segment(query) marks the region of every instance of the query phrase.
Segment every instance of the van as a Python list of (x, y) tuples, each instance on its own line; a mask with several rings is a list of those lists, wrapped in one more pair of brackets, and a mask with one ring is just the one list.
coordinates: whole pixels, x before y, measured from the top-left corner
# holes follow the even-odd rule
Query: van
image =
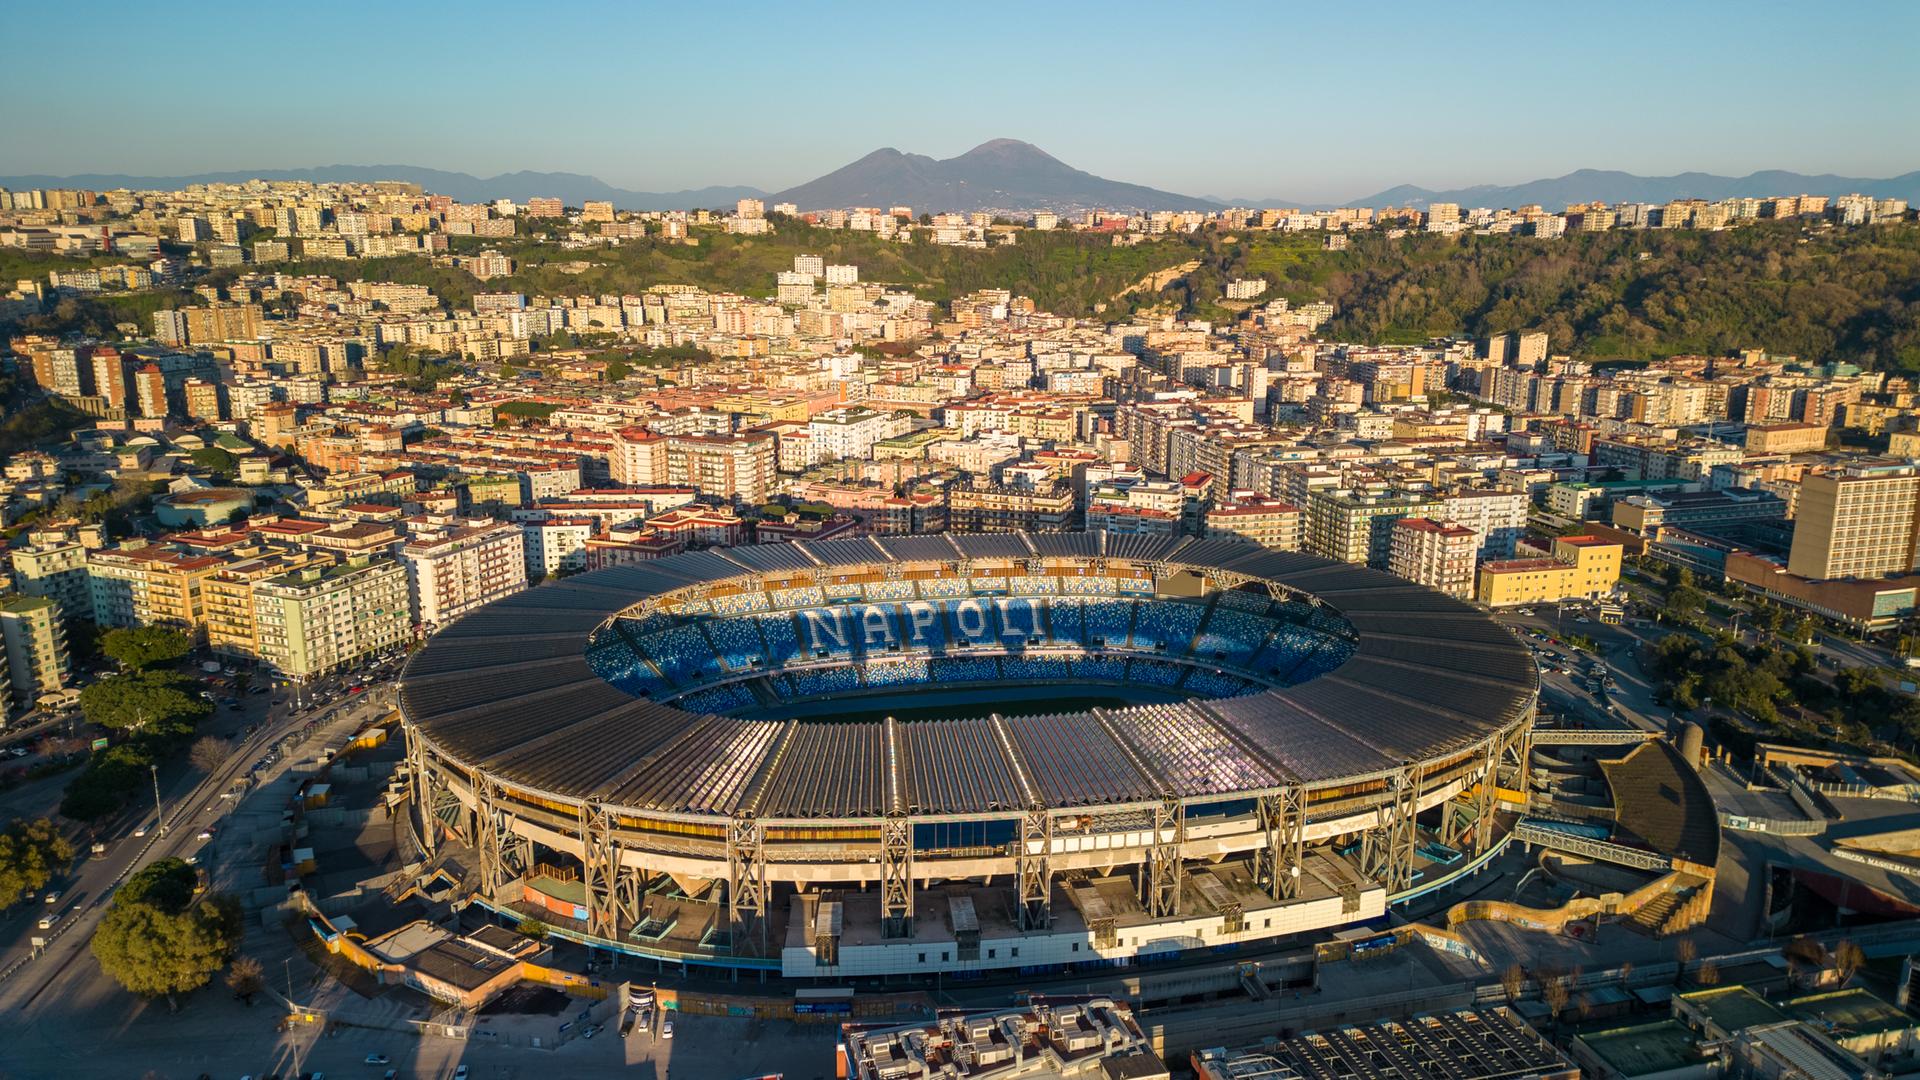
[(49, 913), (40, 918), (38, 922), (38, 928), (43, 931), (52, 929), (58, 921), (60, 917), (58, 913)]

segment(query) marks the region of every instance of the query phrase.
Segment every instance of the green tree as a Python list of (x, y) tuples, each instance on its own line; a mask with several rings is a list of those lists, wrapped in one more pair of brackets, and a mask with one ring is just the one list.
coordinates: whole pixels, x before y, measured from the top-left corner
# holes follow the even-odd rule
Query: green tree
[(224, 477), (233, 476), (236, 470), (236, 460), (230, 452), (218, 446), (207, 446), (193, 451), (189, 456), (190, 463)]
[(73, 859), (75, 853), (72, 844), (60, 833), (49, 819), (41, 818), (33, 821), (17, 820), (0, 833), (0, 909), (9, 906), (25, 895), (42, 889), (62, 867)]
[(129, 669), (144, 669), (171, 662), (186, 656), (191, 651), (191, 641), (178, 631), (162, 626), (143, 626), (134, 628), (108, 630), (101, 638), (100, 648), (103, 653)]
[(148, 878), (138, 875), (116, 893), (113, 904), (94, 933), (90, 948), (102, 970), (129, 991), (147, 997), (166, 997), (171, 1008), (178, 1009), (178, 997), (206, 985), (233, 954), (238, 943), (238, 905), (216, 897), (197, 904), (192, 902), (193, 869), (175, 858), (153, 864), (162, 870)]
[(520, 920), (516, 928), (518, 932), (524, 936), (534, 940), (543, 940), (548, 936), (549, 928), (544, 922), (531, 917), (527, 917)]
[(113, 729), (171, 734), (183, 733), (210, 712), (209, 704), (185, 691), (185, 681), (170, 672), (135, 671), (103, 679), (83, 689), (80, 695), (80, 706), (88, 721)]

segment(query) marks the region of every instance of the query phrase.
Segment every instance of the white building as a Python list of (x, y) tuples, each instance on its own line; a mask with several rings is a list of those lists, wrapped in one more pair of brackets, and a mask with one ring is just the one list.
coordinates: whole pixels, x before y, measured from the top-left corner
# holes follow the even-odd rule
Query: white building
[(412, 528), (412, 539), (400, 549), (400, 558), (407, 571), (414, 617), (423, 628), (442, 628), (469, 611), (491, 601), (525, 589), (528, 583), (524, 531), (517, 525), (481, 519), (435, 518), (417, 519)]

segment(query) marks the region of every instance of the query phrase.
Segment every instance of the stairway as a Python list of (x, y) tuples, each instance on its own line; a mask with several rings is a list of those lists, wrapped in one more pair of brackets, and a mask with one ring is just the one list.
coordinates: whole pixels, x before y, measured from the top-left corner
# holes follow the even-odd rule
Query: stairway
[(1664, 892), (1642, 906), (1631, 915), (1628, 921), (1629, 925), (1651, 937), (1660, 937), (1672, 915), (1680, 905), (1682, 898), (1674, 892)]

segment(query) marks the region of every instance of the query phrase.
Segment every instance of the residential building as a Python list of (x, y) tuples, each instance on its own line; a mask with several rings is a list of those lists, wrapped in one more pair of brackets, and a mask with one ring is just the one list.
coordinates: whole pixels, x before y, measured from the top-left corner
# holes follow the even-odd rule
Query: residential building
[(1207, 538), (1239, 537), (1268, 548), (1289, 551), (1301, 551), (1304, 540), (1304, 515), (1300, 508), (1282, 500), (1266, 497), (1251, 491), (1238, 490), (1231, 493), (1228, 499), (1207, 509), (1204, 515), (1203, 533)]
[(327, 553), (310, 550), (286, 550), (240, 558), (223, 566), (202, 582), (202, 605), (208, 647), (217, 655), (254, 663), (262, 658), (255, 602), (255, 588), (259, 583), (281, 577), (301, 567), (330, 564), (334, 559)]
[(767, 433), (742, 433), (730, 435), (676, 435), (665, 438), (665, 474), (656, 482), (696, 487), (701, 493), (750, 504), (763, 502), (772, 494), (777, 451), (775, 437)]
[(1320, 490), (1309, 493), (1306, 520), (1306, 550), (1326, 558), (1384, 569), (1388, 565), (1393, 524), (1401, 518), (1423, 516), (1435, 502), (1427, 495), (1415, 493), (1387, 493), (1363, 494), (1341, 490)]
[(70, 664), (65, 628), (56, 603), (45, 597), (13, 595), (0, 598), (0, 642), (3, 646), (13, 704), (19, 712), (31, 709), (38, 700), (65, 687), (69, 678)]
[(383, 652), (402, 647), (411, 637), (407, 573), (403, 566), (389, 558), (360, 555), (339, 563), (308, 565), (254, 585), (256, 631), (261, 659), (284, 676), (302, 681), (351, 666)]
[(15, 586), (22, 594), (48, 598), (57, 605), (64, 621), (93, 620), (91, 581), (88, 570), (86, 549), (77, 541), (63, 537), (47, 536), (10, 553)]
[(478, 519), (433, 518), (415, 522), (411, 530), (412, 539), (399, 549), (398, 556), (406, 568), (415, 621), (429, 632), (443, 627), (483, 604), (525, 589), (528, 585), (524, 530), (516, 524)]
[(977, 481), (952, 488), (948, 494), (948, 527), (955, 532), (988, 532), (1011, 531), (1048, 532), (1068, 531), (1072, 526), (1077, 505), (1071, 482), (1062, 479), (1049, 486), (1008, 485)]
[(1458, 523), (1424, 518), (1404, 518), (1393, 524), (1388, 570), (1395, 575), (1462, 599), (1470, 598), (1473, 594), (1478, 538), (1475, 531)]
[(1624, 549), (1622, 545), (1589, 534), (1556, 538), (1550, 553), (1482, 564), (1479, 571), (1477, 600), (1495, 608), (1499, 607), (1597, 598), (1612, 590), (1619, 579)]

